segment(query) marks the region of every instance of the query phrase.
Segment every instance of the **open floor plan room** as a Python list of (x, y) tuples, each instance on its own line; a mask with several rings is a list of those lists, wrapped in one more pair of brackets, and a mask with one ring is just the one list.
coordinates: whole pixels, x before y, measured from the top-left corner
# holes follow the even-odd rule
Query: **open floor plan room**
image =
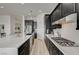
[(0, 3), (0, 55), (79, 55), (79, 3)]

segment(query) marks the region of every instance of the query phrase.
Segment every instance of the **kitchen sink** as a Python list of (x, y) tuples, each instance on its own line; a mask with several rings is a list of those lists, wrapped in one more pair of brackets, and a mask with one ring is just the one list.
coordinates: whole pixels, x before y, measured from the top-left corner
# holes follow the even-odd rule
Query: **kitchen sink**
[(52, 39), (60, 45), (62, 46), (71, 47), (79, 47), (79, 45), (74, 42), (61, 37), (52, 37)]

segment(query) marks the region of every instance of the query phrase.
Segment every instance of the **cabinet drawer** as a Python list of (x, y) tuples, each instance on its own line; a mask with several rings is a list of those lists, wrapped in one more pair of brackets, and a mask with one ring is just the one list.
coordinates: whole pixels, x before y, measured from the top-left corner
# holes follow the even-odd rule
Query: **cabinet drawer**
[(21, 55), (19, 54), (28, 55), (30, 51), (30, 41), (29, 40), (31, 39), (28, 39), (25, 43), (18, 48), (18, 54)]

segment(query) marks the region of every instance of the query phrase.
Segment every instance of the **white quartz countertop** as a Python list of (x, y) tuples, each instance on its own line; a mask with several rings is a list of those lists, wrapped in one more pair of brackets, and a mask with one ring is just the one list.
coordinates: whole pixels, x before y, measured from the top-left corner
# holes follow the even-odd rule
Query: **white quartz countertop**
[(62, 46), (57, 43), (52, 39), (50, 38), (53, 37), (51, 34), (46, 34), (46, 35), (54, 44), (64, 55), (79, 55), (79, 47), (70, 47)]
[(0, 48), (17, 48), (21, 46), (25, 41), (29, 39), (32, 35), (26, 35), (25, 39), (23, 36), (11, 36), (4, 38), (0, 38)]
[(7, 37), (3, 38), (0, 38), (0, 55), (18, 55), (18, 48), (26, 41), (31, 38), (34, 34), (34, 33), (31, 35), (26, 35), (25, 37), (22, 35), (11, 35)]

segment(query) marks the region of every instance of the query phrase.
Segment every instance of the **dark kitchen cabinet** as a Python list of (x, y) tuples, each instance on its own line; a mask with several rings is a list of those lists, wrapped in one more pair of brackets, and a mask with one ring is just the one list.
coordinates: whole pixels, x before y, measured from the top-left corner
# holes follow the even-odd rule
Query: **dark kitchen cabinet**
[(75, 3), (76, 12), (79, 13), (79, 3)]
[(75, 4), (76, 8), (77, 18), (77, 28), (75, 29), (79, 30), (79, 3), (77, 3)]
[(30, 40), (29, 38), (26, 42), (21, 45), (18, 49), (18, 55), (29, 55), (30, 53)]
[(51, 15), (51, 21), (53, 22), (59, 20), (61, 17), (62, 19), (61, 10), (61, 4), (58, 4), (57, 6)]
[(34, 41), (37, 37), (37, 34), (35, 32), (32, 36), (32, 40), (31, 38), (32, 42), (32, 47), (34, 43)]
[(61, 9), (62, 13), (61, 11), (62, 17), (64, 17), (73, 13), (75, 13), (75, 3), (61, 3)]
[(45, 41), (46, 45), (50, 55), (63, 55), (63, 53), (51, 42), (46, 36)]
[(74, 13), (77, 13), (77, 25), (76, 29), (79, 30), (79, 3), (59, 3), (56, 7), (51, 13), (50, 15), (51, 21), (51, 25), (52, 27), (52, 23), (56, 21), (61, 19), (62, 18)]
[(46, 14), (45, 17), (45, 30), (46, 28), (45, 33), (50, 33), (51, 29), (50, 30), (51, 24), (51, 20), (49, 14)]
[(50, 15), (51, 17), (51, 21), (54, 22), (60, 19), (69, 15), (73, 13), (75, 13), (75, 7), (76, 9), (75, 3), (59, 3)]

